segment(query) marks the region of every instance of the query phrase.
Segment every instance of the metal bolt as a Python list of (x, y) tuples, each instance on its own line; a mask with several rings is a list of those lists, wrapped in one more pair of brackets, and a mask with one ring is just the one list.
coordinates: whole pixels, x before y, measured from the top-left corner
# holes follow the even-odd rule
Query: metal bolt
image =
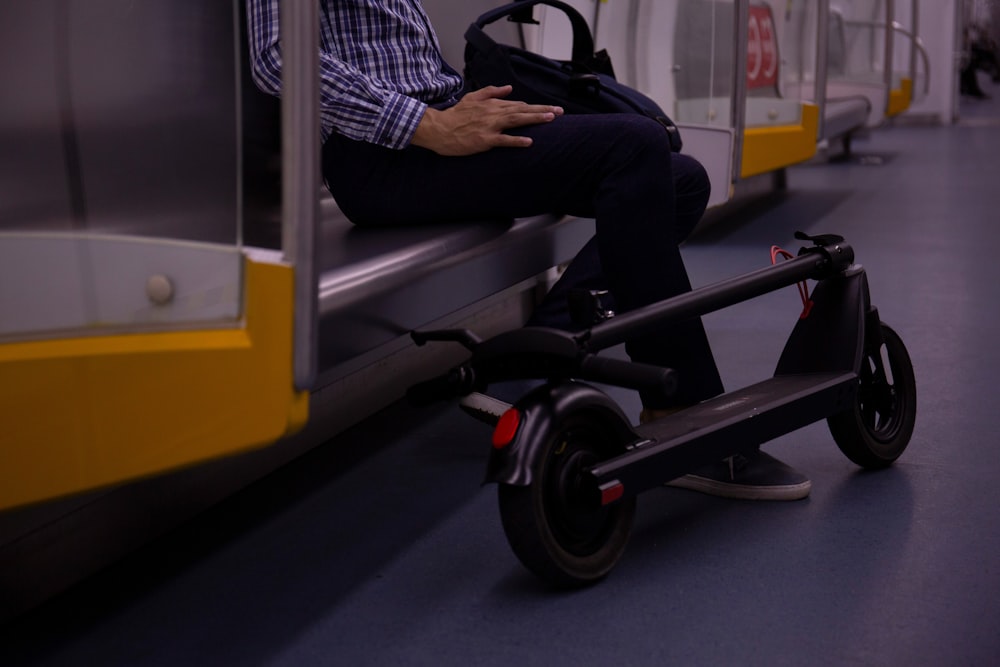
[(160, 274), (154, 274), (147, 279), (146, 288), (146, 292), (148, 297), (151, 302), (157, 305), (165, 305), (171, 302), (174, 295), (174, 287), (171, 281), (166, 275)]

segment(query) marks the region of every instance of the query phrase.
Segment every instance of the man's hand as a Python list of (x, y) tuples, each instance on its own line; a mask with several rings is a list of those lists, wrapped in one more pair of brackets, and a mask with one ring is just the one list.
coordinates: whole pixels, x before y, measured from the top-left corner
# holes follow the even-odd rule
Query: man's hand
[(531, 138), (506, 134), (505, 130), (523, 126), (549, 122), (563, 113), (562, 107), (545, 105), (530, 105), (523, 102), (502, 99), (512, 92), (512, 87), (508, 85), (500, 87), (491, 86), (467, 94), (455, 105), (445, 110), (427, 109), (410, 143), (432, 150), (438, 154), (452, 156), (472, 155), (496, 147), (527, 147), (531, 145)]

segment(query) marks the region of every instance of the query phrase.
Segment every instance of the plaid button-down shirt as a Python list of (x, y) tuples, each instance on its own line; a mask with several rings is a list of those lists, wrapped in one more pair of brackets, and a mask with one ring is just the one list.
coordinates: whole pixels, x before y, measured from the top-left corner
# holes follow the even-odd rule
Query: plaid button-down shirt
[[(427, 105), (452, 101), (459, 95), (463, 84), (461, 76), (443, 61), (437, 39), (419, 0), (322, 0), (320, 15), (320, 119), (324, 141), (333, 131), (351, 138), (397, 149), (408, 145)], [(254, 80), (260, 89), (275, 95), (280, 94), (282, 65), (279, 36), (279, 0), (247, 0), (250, 50)]]

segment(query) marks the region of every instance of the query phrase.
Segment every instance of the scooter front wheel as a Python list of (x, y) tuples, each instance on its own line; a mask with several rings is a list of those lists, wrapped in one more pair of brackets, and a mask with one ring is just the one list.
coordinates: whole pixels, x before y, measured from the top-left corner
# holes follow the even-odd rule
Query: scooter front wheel
[(636, 506), (636, 497), (624, 498), (608, 506), (596, 506), (583, 477), (583, 470), (619, 453), (622, 449), (614, 445), (614, 439), (600, 419), (584, 410), (567, 416), (558, 423), (548, 438), (533, 469), (533, 481), (527, 486), (500, 484), (498, 494), (500, 511), (504, 531), (513, 550), (523, 564), (544, 581), (559, 588), (573, 588), (592, 584), (604, 578), (616, 564), (624, 550), (630, 534)]
[(881, 329), (883, 344), (877, 349), (866, 350), (860, 373), (857, 398), (851, 409), (828, 418), (829, 428), (839, 448), (851, 461), (865, 468), (885, 468), (900, 456), (908, 444), (914, 428), (917, 402), (915, 378), (911, 361), (902, 340), (894, 330), (882, 322)]

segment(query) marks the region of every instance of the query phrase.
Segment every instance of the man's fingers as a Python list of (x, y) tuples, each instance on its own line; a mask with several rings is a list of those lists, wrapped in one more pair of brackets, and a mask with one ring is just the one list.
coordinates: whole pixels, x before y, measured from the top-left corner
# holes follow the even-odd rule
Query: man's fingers
[(503, 86), (489, 86), (467, 93), (463, 98), (477, 101), (505, 97), (511, 93), (512, 89), (511, 85)]
[(523, 136), (503, 134), (496, 134), (491, 142), (493, 147), (525, 148), (531, 146), (532, 142), (532, 138)]
[(512, 86), (489, 86), (469, 93), (456, 105), (440, 112), (435, 112), (434, 116), (443, 132), (438, 132), (442, 140), (434, 151), (449, 155), (468, 155), (499, 147), (524, 148), (532, 145), (532, 140), (528, 137), (506, 134), (507, 130), (550, 122), (563, 113), (563, 109), (557, 106), (538, 104), (528, 104), (522, 101), (502, 99), (512, 91)]
[(553, 105), (531, 104), (518, 100), (510, 100), (502, 99), (512, 92), (512, 85), (503, 86), (488, 86), (469, 93), (463, 97), (463, 101), (474, 102), (488, 102), (499, 106), (504, 109), (508, 108), (531, 112), (547, 112), (559, 115), (563, 114), (563, 108)]
[(555, 105), (531, 104), (522, 101), (510, 100), (497, 100), (493, 103), (500, 109), (516, 113), (553, 113), (561, 116), (564, 112), (563, 108)]
[(510, 113), (505, 115), (499, 119), (499, 126), (503, 129), (509, 129), (529, 125), (540, 124), (550, 122), (556, 118), (556, 114), (550, 111), (545, 111), (541, 112), (524, 112)]
[(531, 105), (521, 102), (507, 102), (510, 106), (503, 107), (503, 112), (509, 114), (517, 115), (526, 114), (547, 114), (555, 116), (564, 114), (562, 107), (547, 105)]

